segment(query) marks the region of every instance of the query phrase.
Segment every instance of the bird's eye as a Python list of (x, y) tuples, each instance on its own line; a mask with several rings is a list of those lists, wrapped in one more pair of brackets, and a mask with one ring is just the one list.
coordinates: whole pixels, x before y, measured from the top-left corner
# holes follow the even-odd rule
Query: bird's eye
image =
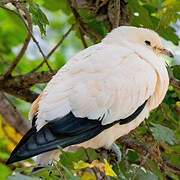
[(151, 46), (151, 42), (147, 40), (145, 40), (145, 43), (147, 46)]

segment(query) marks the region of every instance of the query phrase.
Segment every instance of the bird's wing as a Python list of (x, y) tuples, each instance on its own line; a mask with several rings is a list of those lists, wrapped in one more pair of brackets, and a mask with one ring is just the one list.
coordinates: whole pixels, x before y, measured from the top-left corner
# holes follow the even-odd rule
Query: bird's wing
[(43, 96), (39, 102), (39, 105), (36, 124), (38, 129), (34, 132), (34, 127), (24, 136), (17, 147), (12, 153), (10, 158), (7, 163), (10, 163), (28, 158), (57, 148), (57, 146), (66, 147), (70, 145), (80, 143), (88, 140), (94, 137), (106, 129), (111, 127), (122, 119), (121, 122), (128, 123), (137, 117), (141, 112), (145, 106), (147, 99), (153, 95), (155, 89), (157, 77), (155, 72), (151, 65), (150, 65), (130, 50), (116, 46), (102, 45), (98, 45), (93, 48), (87, 49), (77, 55), (63, 68), (59, 71), (47, 86), (43, 92)]
[(71, 112), (77, 117), (86, 117), (90, 119), (98, 119), (102, 120), (102, 124), (107, 124), (119, 119), (124, 119), (130, 115), (152, 95), (155, 89), (157, 78), (156, 73), (152, 66), (138, 56), (133, 52), (125, 48), (113, 45), (106, 45), (98, 47), (80, 52), (79, 54), (72, 58), (68, 64), (61, 70), (57, 73), (44, 91), (45, 94), (39, 103), (39, 113), (38, 115), (39, 119), (50, 121), (56, 118), (60, 118)]
[[(99, 134), (103, 131), (111, 127), (117, 123), (121, 124), (121, 120), (112, 122), (112, 123), (106, 125), (102, 125), (100, 120), (91, 120), (87, 118), (78, 118), (73, 115), (73, 113), (70, 113), (62, 118), (58, 118), (53, 120), (49, 122), (38, 131), (34, 125), (23, 137), (11, 154), (11, 155), (6, 164), (8, 164), (29, 158), (45, 152), (53, 150), (60, 146), (64, 148), (68, 146), (81, 143), (87, 141), (92, 138)], [(122, 124), (130, 122), (134, 119), (141, 113), (145, 106), (147, 101), (145, 101), (133, 114), (126, 118), (122, 120)]]

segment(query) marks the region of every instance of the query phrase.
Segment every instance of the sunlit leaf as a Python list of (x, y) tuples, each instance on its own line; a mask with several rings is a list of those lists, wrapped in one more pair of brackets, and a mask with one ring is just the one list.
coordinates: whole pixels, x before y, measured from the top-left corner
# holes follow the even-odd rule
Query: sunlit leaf
[(97, 161), (99, 160), (94, 160), (92, 163), (88, 163), (83, 161), (73, 162), (74, 166), (74, 169), (78, 169), (89, 168), (97, 167), (100, 171), (104, 171), (104, 167), (105, 167), (104, 163)]
[(50, 24), (49, 23), (49, 22), (46, 16), (40, 8), (39, 5), (30, 0), (30, 3), (29, 10), (32, 15), (32, 20), (35, 25), (38, 25), (41, 32), (41, 34), (44, 34), (45, 36), (46, 32), (46, 25)]
[(104, 159), (105, 165), (104, 166), (105, 170), (105, 174), (113, 177), (117, 177), (117, 175), (116, 174), (110, 166), (106, 159)]

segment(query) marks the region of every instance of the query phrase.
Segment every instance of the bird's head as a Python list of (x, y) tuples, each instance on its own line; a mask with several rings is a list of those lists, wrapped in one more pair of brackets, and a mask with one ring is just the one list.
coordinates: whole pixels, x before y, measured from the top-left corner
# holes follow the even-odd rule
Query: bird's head
[(110, 43), (113, 42), (123, 44), (129, 44), (132, 46), (140, 45), (153, 51), (156, 55), (160, 56), (161, 55), (165, 55), (171, 57), (173, 57), (173, 54), (169, 51), (168, 50), (163, 48), (160, 37), (159, 36), (157, 33), (151, 30), (143, 28), (139, 28), (131, 26), (122, 26), (120, 27), (119, 27), (110, 32), (103, 41), (106, 42)]

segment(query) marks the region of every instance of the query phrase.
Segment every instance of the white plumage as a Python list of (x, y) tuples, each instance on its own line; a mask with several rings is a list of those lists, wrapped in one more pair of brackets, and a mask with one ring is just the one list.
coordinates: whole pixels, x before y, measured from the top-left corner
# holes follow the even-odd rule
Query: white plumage
[[(102, 121), (102, 125), (109, 124), (117, 120), (126, 118), (132, 114), (147, 100), (146, 106), (136, 119), (126, 124), (122, 125), (116, 124), (110, 128), (105, 130), (95, 137), (78, 145), (80, 146), (96, 148), (105, 147), (110, 147), (115, 140), (121, 136), (126, 134), (137, 127), (141, 123), (151, 110), (157, 107), (162, 101), (168, 88), (168, 74), (163, 60), (159, 54), (161, 53), (162, 47), (159, 36), (154, 32), (147, 29), (124, 26), (116, 29), (111, 32), (103, 39), (101, 43), (92, 46), (86, 49), (81, 51), (69, 60), (64, 67), (61, 68), (48, 84), (44, 90), (40, 98), (34, 103), (30, 112), (30, 120), (37, 112), (37, 130), (41, 129), (46, 123), (56, 118), (64, 117), (71, 112), (77, 117), (92, 119)], [(54, 152), (49, 152), (38, 156), (37, 162), (42, 164), (49, 161), (50, 158), (54, 157), (55, 150)], [(150, 47), (144, 42), (149, 41), (150, 43)]]

